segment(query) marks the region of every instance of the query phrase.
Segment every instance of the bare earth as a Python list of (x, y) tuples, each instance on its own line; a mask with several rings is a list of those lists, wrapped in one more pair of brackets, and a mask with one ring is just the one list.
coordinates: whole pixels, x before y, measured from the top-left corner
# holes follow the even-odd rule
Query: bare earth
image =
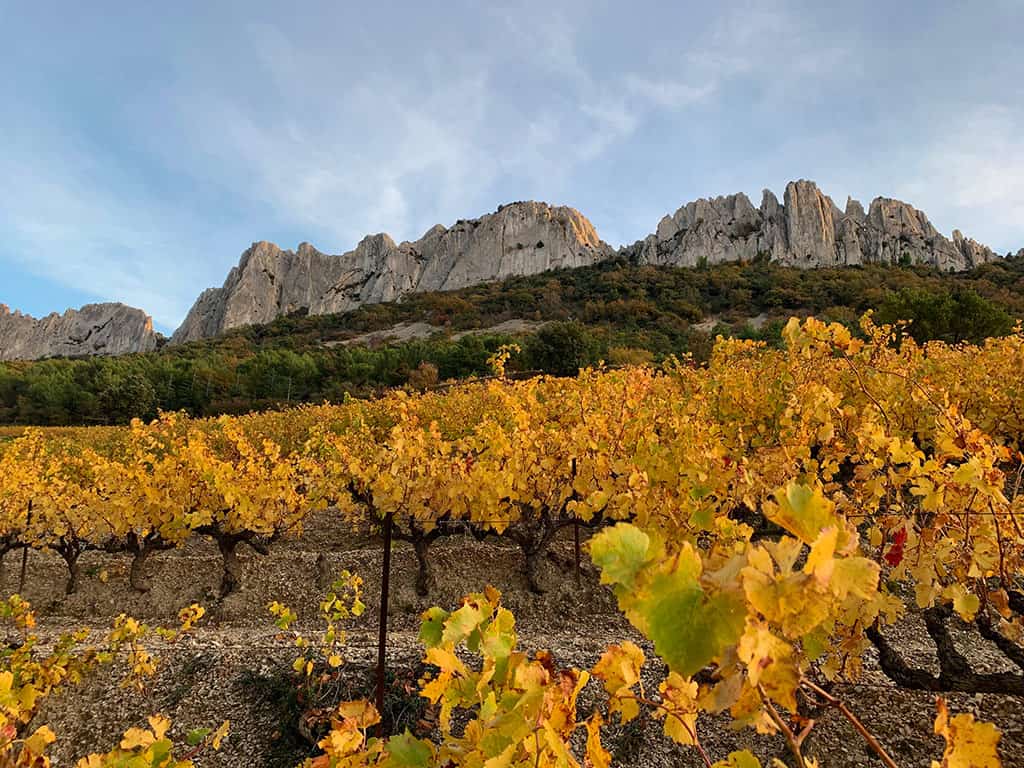
[[(366, 668), (375, 657), (381, 549), (372, 538), (354, 536), (328, 514), (311, 524), (301, 539), (276, 543), (265, 558), (246, 549), (243, 590), (219, 602), (216, 597), (221, 565), (214, 545), (203, 542), (153, 557), (148, 567), (153, 589), (144, 595), (133, 592), (127, 584), (127, 558), (95, 553), (83, 555), (83, 579), (78, 593), (65, 598), (63, 561), (33, 551), (30, 556), (25, 595), (40, 612), (39, 632), (44, 638), (84, 625), (102, 632), (121, 611), (153, 623), (173, 624), (177, 609), (197, 601), (209, 610), (198, 631), (171, 646), (153, 642), (161, 663), (157, 678), (144, 694), (122, 689), (106, 668), (47, 703), (39, 718), (58, 733), (55, 765), (73, 765), (72, 757), (113, 747), (126, 727), (144, 724), (145, 716), (158, 711), (174, 719), (174, 735), (232, 720), (231, 734), (219, 753), (201, 756), (200, 766), (291, 766), (307, 754), (286, 744), (275, 706), (252, 685), (252, 675), (278, 675), (288, 668), (295, 653), (272, 624), (265, 604), (277, 599), (298, 610), (300, 628), (315, 633), (317, 605), (325, 580), (345, 568), (364, 576), (366, 613), (350, 625), (346, 669)], [(520, 553), (501, 542), (458, 537), (438, 542), (432, 551), (437, 584), (427, 599), (414, 593), (415, 557), (408, 545), (395, 545), (390, 606), (389, 662), (395, 669), (412, 669), (422, 656), (416, 637), (420, 613), (430, 605), (457, 606), (461, 596), (491, 583), (503, 592), (505, 605), (515, 612), (521, 649), (551, 649), (559, 665), (591, 666), (607, 643), (629, 639), (641, 641), (618, 612), (610, 592), (598, 584), (596, 574), (584, 565), (582, 585), (577, 589), (571, 570), (572, 543), (560, 542), (541, 574), (549, 592), (539, 597), (528, 592), (519, 571)], [(861, 683), (836, 689), (902, 766), (926, 766), (941, 754), (942, 741), (931, 733), (935, 709), (932, 694), (898, 690), (878, 670), (871, 655)], [(612, 729), (609, 747), (619, 766), (703, 766), (694, 750), (675, 746), (661, 734), (659, 721), (648, 720)], [(1005, 767), (1024, 766), (1024, 701), (1003, 695), (948, 695), (953, 712), (968, 711), (996, 723), (1003, 732), (1001, 751)], [(882, 765), (837, 711), (822, 711), (804, 752), (828, 767)], [(730, 729), (725, 718), (706, 718), (697, 724), (704, 744), (713, 759), (723, 758), (732, 750), (749, 747), (765, 762), (776, 756), (791, 764), (782, 740)], [(890, 633), (906, 657), (920, 665), (934, 664), (934, 654), (919, 618), (913, 615)], [(1003, 658), (979, 641), (964, 644), (960, 648), (985, 671), (998, 671)], [(9, 556), (3, 566), (4, 587), (15, 587), (21, 556)], [(600, 697), (599, 685), (592, 680), (581, 699), (585, 712)], [(654, 691), (664, 669), (650, 661), (646, 684)], [(650, 645), (640, 643), (652, 658)]]
[[(368, 346), (377, 346), (387, 343), (401, 343), (417, 339), (426, 339), (436, 334), (447, 332), (444, 327), (420, 321), (399, 323), (386, 329), (360, 334), (347, 339), (324, 342), (323, 346), (328, 347), (361, 345)], [(532, 332), (546, 324), (545, 322), (520, 319), (510, 319), (486, 328), (465, 330), (452, 333), (450, 338), (457, 340), (465, 336), (484, 334), (516, 334)]]

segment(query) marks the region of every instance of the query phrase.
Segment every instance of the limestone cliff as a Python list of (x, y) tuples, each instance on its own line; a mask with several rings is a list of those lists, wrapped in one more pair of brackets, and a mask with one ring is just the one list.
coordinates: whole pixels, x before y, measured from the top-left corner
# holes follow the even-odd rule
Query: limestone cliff
[(154, 350), (157, 345), (157, 335), (153, 329), (151, 318), (140, 310), (117, 303), (88, 304), (77, 310), (69, 308), (62, 316), (56, 313), (37, 319), (17, 311), (11, 312), (6, 305), (0, 304), (0, 360), (31, 359), (60, 356), (111, 355)]
[(520, 201), (478, 219), (461, 220), (449, 229), (436, 225), (417, 241), (397, 244), (386, 234), (366, 236), (353, 251), (337, 256), (323, 254), (305, 242), (294, 253), (267, 242), (256, 242), (246, 251), (221, 288), (206, 290), (199, 298), (172, 340), (177, 343), (214, 335), (234, 327), (267, 322), (280, 315), (302, 310), (314, 314), (340, 313), (363, 304), (396, 300), (409, 292), (450, 290), (516, 275), (527, 275), (561, 267), (581, 267), (612, 256), (615, 252), (599, 239), (591, 223), (574, 209)]
[(757, 209), (743, 193), (691, 202), (661, 220), (655, 233), (621, 251), (637, 262), (683, 266), (753, 259), (758, 256), (798, 267), (823, 267), (869, 263), (900, 264), (931, 264), (943, 270), (963, 270), (997, 258), (992, 251), (954, 230), (952, 241), (944, 237), (931, 225), (924, 213), (904, 202), (880, 197), (873, 200), (866, 214), (860, 202), (849, 198), (843, 211), (811, 181), (802, 180), (788, 183), (782, 204), (766, 189)]
[[(476, 219), (459, 221), (451, 228), (435, 225), (418, 240), (397, 244), (386, 234), (367, 235), (352, 251), (339, 255), (326, 255), (304, 242), (293, 252), (264, 241), (253, 243), (220, 286), (202, 292), (171, 340), (176, 343), (214, 336), (235, 327), (268, 322), (279, 316), (297, 312), (324, 314), (343, 312), (364, 304), (397, 300), (412, 292), (450, 290), (516, 275), (531, 275), (555, 268), (586, 266), (615, 256), (646, 264), (684, 266), (761, 258), (805, 268), (865, 264), (929, 264), (943, 270), (963, 270), (998, 257), (988, 248), (954, 230), (950, 240), (938, 232), (923, 213), (905, 202), (878, 197), (866, 209), (850, 198), (842, 210), (810, 180), (789, 182), (781, 202), (766, 189), (757, 208), (743, 193), (691, 202), (661, 220), (653, 234), (617, 252), (600, 240), (592, 224), (575, 209), (536, 202), (516, 202)], [(0, 359), (145, 351), (157, 345), (150, 321), (141, 311), (107, 303), (37, 320), (0, 310)]]

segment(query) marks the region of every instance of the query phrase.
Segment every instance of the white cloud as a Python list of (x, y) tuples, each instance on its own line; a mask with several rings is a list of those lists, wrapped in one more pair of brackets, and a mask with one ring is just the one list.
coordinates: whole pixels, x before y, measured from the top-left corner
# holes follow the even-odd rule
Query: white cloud
[[(326, 250), (346, 250), (367, 232), (387, 231), (399, 239), (417, 237), (432, 224), (480, 212), (474, 209), (498, 180), (522, 180), (525, 193), (551, 197), (580, 166), (596, 161), (612, 148), (629, 139), (655, 109), (680, 109), (707, 96), (712, 89), (678, 80), (645, 78), (639, 72), (595, 78), (578, 55), (577, 25), (559, 9), (545, 9), (545, 24), (527, 23), (532, 15), (495, 10), (488, 13), (498, 26), (491, 33), (503, 42), (512, 62), (469, 47), (446, 57), (437, 70), (410, 74), (376, 70), (371, 76), (351, 77), (332, 52), (296, 43), (265, 23), (247, 29), (257, 66), (251, 75), (262, 83), (262, 103), (249, 102), (208, 71), (204, 61), (165, 94), (177, 115), (178, 129), (200, 160), (192, 171), (235, 178), (237, 193), (266, 205), (291, 226), (312, 228)], [(490, 68), (498, 66), (503, 77), (518, 66), (539, 98), (531, 102), (508, 97), (491, 76)], [(550, 82), (550, 88), (536, 87), (537, 80)]]
[[(723, 10), (704, 35), (705, 42), (686, 52), (685, 61), (692, 76), (713, 88), (725, 81), (740, 78), (756, 81), (761, 88), (769, 90), (783, 88), (796, 81), (827, 77), (836, 73), (859, 67), (853, 46), (843, 38), (844, 26), (825, 31), (814, 26), (804, 13), (794, 8), (788, 2), (743, 2)], [(827, 40), (822, 39), (823, 34), (828, 34)]]
[[(119, 301), (144, 309), (162, 326), (169, 329), (181, 318), (193, 287), (174, 255), (185, 249), (180, 232), (188, 230), (178, 213), (154, 207), (151, 201), (133, 200), (105, 192), (97, 181), (105, 169), (71, 143), (65, 144), (66, 154), (57, 155), (14, 137), (0, 157), (0, 221), (11, 240), (6, 244), (20, 268), (104, 300)], [(48, 150), (61, 142), (51, 136), (46, 143)], [(6, 297), (8, 302), (17, 305), (16, 297)]]
[[(513, 162), (509, 170), (521, 169), (538, 180), (537, 186), (551, 188), (579, 167), (596, 161), (614, 147), (630, 139), (640, 126), (658, 109), (678, 110), (707, 98), (715, 90), (712, 84), (692, 84), (684, 78), (648, 77), (638, 72), (619, 72), (598, 76), (589, 69), (579, 51), (578, 35), (585, 25), (587, 13), (545, 6), (539, 9), (530, 6), (513, 11), (506, 9), (492, 10), (491, 14), (502, 27), (502, 38), (512, 50), (528, 51), (527, 63), (546, 75), (562, 97), (538, 105), (534, 125), (542, 126), (544, 131), (529, 131), (530, 146), (511, 155)], [(538, 15), (543, 15), (544, 24), (535, 23)], [(553, 128), (558, 141), (550, 140)], [(525, 161), (522, 167), (515, 163), (515, 159)]]
[[(173, 66), (145, 85), (119, 103), (118, 128), (125, 145), (105, 157), (79, 141), (74, 122), (61, 134), (50, 114), (35, 113), (5, 99), (18, 120), (0, 155), (0, 224), (20, 267), (99, 296), (141, 306), (165, 326), (175, 326), (201, 288), (220, 281), (248, 241), (294, 233), (333, 253), (350, 249), (365, 234), (385, 230), (399, 239), (416, 238), (431, 225), (481, 213), (494, 204), (527, 195), (580, 206), (580, 184), (592, 169), (651, 164), (642, 141), (650, 137), (656, 152), (676, 139), (688, 151), (665, 154), (659, 191), (608, 188), (605, 239), (645, 218), (650, 227), (681, 198), (654, 200), (655, 195), (704, 195), (774, 184), (808, 174), (843, 196), (849, 191), (898, 195), (926, 210), (947, 233), (954, 225), (1001, 248), (1024, 246), (1024, 113), (1009, 105), (944, 114), (918, 136), (877, 134), (875, 152), (858, 144), (878, 116), (867, 113), (855, 124), (833, 125), (828, 106), (855, 107), (876, 76), (857, 78), (869, 64), (849, 27), (838, 23), (823, 36), (821, 17), (781, 3), (742, 3), (691, 13), (692, 24), (643, 37), (643, 56), (623, 55), (614, 11), (562, 4), (475, 11), (438, 22), (437, 35), (357, 41), (347, 14), (340, 39), (289, 18), (273, 23), (229, 24), (209, 36), (218, 46), (175, 42)], [(756, 126), (748, 143), (722, 154), (717, 133), (757, 118), (777, 120), (764, 128), (770, 147), (757, 146)], [(893, 63), (876, 58), (870, 66), (888, 73)], [(878, 188), (887, 173), (905, 183)], [(141, 158), (145, 169), (126, 167), (127, 157)], [(89, 122), (85, 112), (58, 116)]]
[[(445, 78), (431, 79), (425, 89), (385, 73), (353, 76), (322, 51), (301, 49), (263, 26), (256, 28), (257, 41), (274, 40), (272, 45), (258, 45), (265, 78), (262, 103), (255, 105), (231, 93), (229, 84), (216, 81), (199, 88), (200, 71), (177, 83), (166, 96), (176, 109), (177, 129), (194, 158), (217, 158), (209, 174), (236, 180), (235, 194), (265, 205), (292, 228), (314, 230), (310, 235), (329, 239), (321, 247), (347, 251), (367, 232), (387, 231), (399, 237), (417, 237), (459, 199), (471, 198), (492, 182), (498, 172), (499, 158), (489, 156), (479, 138), (485, 134), (484, 117), (491, 99), (486, 71), (468, 67)], [(431, 194), (409, 201), (418, 177), (430, 178)], [(206, 171), (198, 161), (192, 171), (202, 176)]]
[(702, 85), (693, 85), (688, 83), (663, 79), (652, 79), (633, 74), (625, 76), (623, 83), (627, 92), (634, 94), (646, 101), (658, 107), (675, 110), (694, 104), (710, 96), (714, 90), (714, 86), (710, 83)]
[(900, 185), (899, 192), (924, 210), (944, 227), (963, 229), (968, 236), (992, 238), (989, 245), (1003, 252), (1024, 247), (1024, 110), (998, 105), (988, 105), (950, 116), (938, 123), (941, 132), (924, 145), (917, 162), (906, 171), (909, 180)]

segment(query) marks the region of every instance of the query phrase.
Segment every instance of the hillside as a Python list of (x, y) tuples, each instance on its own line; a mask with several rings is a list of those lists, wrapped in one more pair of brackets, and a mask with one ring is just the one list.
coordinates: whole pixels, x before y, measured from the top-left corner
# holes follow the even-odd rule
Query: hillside
[(925, 264), (946, 271), (961, 271), (999, 258), (992, 250), (954, 231), (951, 240), (938, 233), (923, 212), (902, 201), (878, 197), (865, 209), (858, 201), (849, 198), (843, 211), (810, 180), (787, 183), (782, 203), (766, 188), (758, 208), (742, 193), (692, 201), (663, 217), (649, 236), (617, 252), (601, 240), (590, 220), (573, 208), (529, 201), (500, 206), (495, 212), (446, 227), (437, 224), (416, 241), (397, 244), (386, 234), (367, 235), (354, 250), (332, 257), (303, 242), (294, 253), (267, 242), (254, 243), (228, 275), (222, 287), (207, 290), (199, 297), (171, 342), (182, 343), (300, 311), (313, 315), (330, 314), (426, 292), (456, 290), (509, 277), (534, 275), (554, 269), (589, 266), (619, 257), (638, 265), (679, 266), (711, 265), (759, 258), (790, 266), (812, 268), (868, 264)]
[[(743, 193), (691, 201), (660, 220), (651, 235), (616, 250), (602, 240), (590, 220), (573, 208), (532, 201), (515, 202), (473, 219), (460, 219), (448, 228), (437, 223), (417, 240), (398, 243), (385, 233), (367, 234), (352, 251), (332, 256), (305, 242), (292, 252), (267, 241), (253, 242), (220, 286), (202, 291), (169, 342), (173, 345), (216, 337), (231, 330), (296, 314), (331, 315), (427, 293), (459, 290), (516, 277), (536, 276), (553, 270), (595, 266), (621, 260), (637, 266), (693, 267), (762, 260), (785, 266), (812, 269), (865, 265), (928, 266), (944, 272), (962, 271), (1000, 260), (996, 252), (954, 230), (950, 240), (937, 231), (923, 212), (902, 201), (877, 196), (867, 208), (850, 197), (842, 210), (810, 180), (787, 183), (782, 202), (767, 188), (757, 208)], [(100, 356), (149, 351), (159, 342), (144, 311), (112, 303), (94, 305), (37, 320), (17, 312), (0, 312), (0, 360), (46, 358), (64, 355)]]
[[(130, 356), (0, 363), (0, 424), (71, 424), (122, 423), (133, 417), (149, 418), (159, 410), (184, 410), (201, 416), (271, 407), (284, 403), (373, 395), (384, 388), (411, 384), (417, 387), (488, 372), (487, 359), (501, 344), (517, 340), (524, 350), (510, 361), (515, 369), (572, 374), (581, 365), (661, 360), (670, 355), (691, 354), (699, 361), (707, 358), (715, 333), (774, 340), (785, 317), (811, 314), (855, 326), (860, 315), (871, 308), (884, 321), (913, 320), (910, 331), (917, 339), (978, 340), (1010, 331), (1016, 318), (1024, 318), (1024, 257), (1016, 256), (950, 275), (933, 267), (868, 265), (806, 270), (760, 260), (684, 268), (632, 264), (621, 259), (583, 268), (554, 271), (451, 291), (408, 295), (403, 301), (366, 305), (342, 314), (309, 316), (301, 312), (269, 323), (236, 329), (220, 336)], [(405, 341), (386, 343), (390, 336), (407, 336)]]

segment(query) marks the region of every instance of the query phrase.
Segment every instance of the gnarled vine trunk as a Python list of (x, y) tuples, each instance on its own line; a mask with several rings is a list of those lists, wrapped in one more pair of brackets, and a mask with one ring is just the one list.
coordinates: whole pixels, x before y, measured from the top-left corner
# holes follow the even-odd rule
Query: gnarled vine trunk
[[(934, 644), (940, 670), (938, 675), (908, 664), (882, 634), (876, 624), (867, 628), (866, 635), (879, 652), (879, 664), (883, 672), (900, 687), (911, 689), (941, 692), (998, 693), (1024, 697), (1024, 676), (1010, 672), (980, 673), (975, 671), (968, 660), (955, 646), (948, 624), (953, 617), (952, 609), (948, 606), (934, 606), (923, 611), (926, 628)], [(1001, 647), (1000, 643), (995, 643), (1009, 660), (1016, 662), (1020, 651), (1017, 646)], [(983, 619), (978, 629), (981, 635), (994, 630), (986, 625), (987, 619)]]
[(237, 555), (237, 546), (241, 540), (238, 536), (230, 535), (222, 535), (217, 537), (217, 544), (222, 557), (222, 578), (220, 588), (220, 597), (223, 598), (238, 590), (241, 585), (242, 565)]
[(129, 584), (135, 590), (142, 593), (148, 592), (151, 588), (146, 574), (146, 566), (151, 555), (156, 552), (173, 548), (173, 545), (163, 541), (158, 534), (152, 534), (141, 539), (133, 533), (128, 540), (128, 550), (133, 553), (129, 574)]
[(535, 594), (544, 594), (545, 590), (540, 583), (539, 575), (540, 565), (552, 540), (562, 526), (570, 524), (570, 521), (553, 516), (545, 510), (535, 514), (529, 512), (519, 521), (513, 524), (506, 530), (505, 535), (519, 546), (524, 558), (523, 574), (526, 579), (529, 590)]
[(130, 567), (129, 574), (129, 584), (135, 590), (142, 593), (150, 591), (150, 586), (146, 578), (145, 571), (146, 563), (151, 552), (150, 548), (144, 547), (134, 553)]
[(433, 572), (431, 564), (428, 558), (431, 541), (424, 539), (418, 539), (413, 542), (413, 547), (417, 558), (418, 568), (416, 583), (416, 591), (419, 596), (424, 597), (428, 595), (433, 582)]
[(70, 595), (76, 593), (79, 585), (80, 569), (78, 562), (82, 550), (77, 546), (73, 544), (68, 543), (59, 545), (56, 550), (57, 552), (65, 562), (68, 570), (68, 578), (65, 587), (65, 594)]
[(434, 583), (433, 569), (429, 557), (429, 551), (432, 544), (443, 535), (441, 527), (445, 521), (438, 521), (436, 526), (427, 532), (414, 518), (409, 518), (407, 530), (397, 527), (393, 529), (393, 537), (399, 540), (408, 542), (412, 544), (417, 561), (418, 570), (415, 585), (417, 594), (422, 597), (427, 596)]

